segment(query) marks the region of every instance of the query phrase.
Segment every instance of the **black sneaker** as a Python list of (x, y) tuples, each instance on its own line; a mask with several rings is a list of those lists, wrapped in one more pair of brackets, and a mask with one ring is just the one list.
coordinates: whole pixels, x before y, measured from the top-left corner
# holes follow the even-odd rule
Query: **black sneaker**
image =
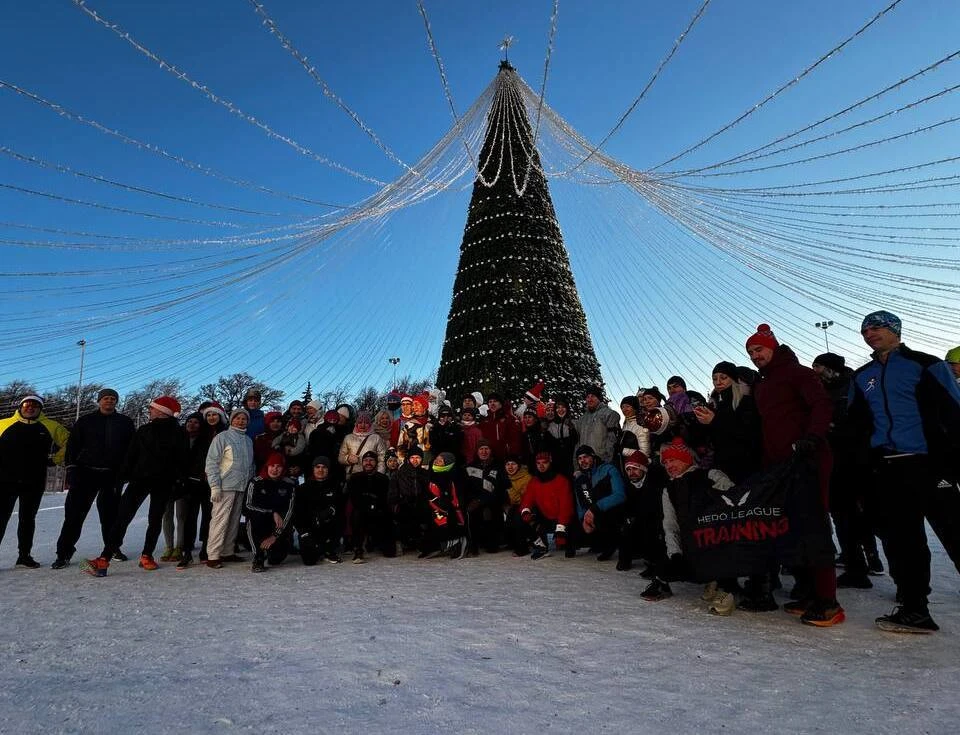
[(658, 579), (654, 579), (641, 594), (642, 599), (649, 601), (661, 601), (672, 597), (672, 591), (668, 583)]
[(112, 559), (113, 561), (124, 562), (129, 561), (129, 557), (124, 554), (120, 549), (113, 554)]
[(16, 566), (21, 566), (28, 569), (38, 569), (41, 565), (30, 555), (19, 556), (16, 562)]
[(252, 563), (251, 571), (255, 573), (265, 572), (265, 567), (264, 562), (262, 559), (255, 557)]
[(334, 564), (338, 564), (342, 562), (342, 559), (338, 553), (334, 552), (329, 552), (331, 553), (326, 554), (325, 558), (329, 563)]
[(911, 611), (902, 606), (896, 608), (891, 614), (879, 617), (875, 621), (877, 627), (886, 632), (921, 634), (929, 634), (939, 630), (939, 626), (934, 622), (926, 609)]
[(609, 549), (601, 552), (596, 557), (598, 562), (604, 562), (610, 560), (616, 552), (616, 549)]
[(869, 553), (866, 555), (868, 570), (868, 574), (874, 576), (884, 575), (884, 566), (877, 553)]
[(850, 572), (845, 572), (837, 576), (836, 583), (838, 588), (870, 589), (874, 586), (866, 574), (862, 575), (855, 575)]
[(191, 553), (183, 553), (175, 568), (178, 572), (186, 569), (191, 565), (193, 561)]
[(51, 565), (51, 569), (57, 570), (65, 568), (69, 564), (69, 560), (62, 557), (57, 557)]
[(633, 564), (631, 559), (622, 557), (617, 560), (616, 569), (619, 571), (628, 571), (632, 568)]
[(358, 548), (354, 553), (352, 561), (353, 564), (365, 564), (366, 562), (362, 548)]
[(532, 546), (531, 559), (536, 560), (543, 558), (549, 555), (549, 551), (548, 547), (542, 538), (537, 538)]

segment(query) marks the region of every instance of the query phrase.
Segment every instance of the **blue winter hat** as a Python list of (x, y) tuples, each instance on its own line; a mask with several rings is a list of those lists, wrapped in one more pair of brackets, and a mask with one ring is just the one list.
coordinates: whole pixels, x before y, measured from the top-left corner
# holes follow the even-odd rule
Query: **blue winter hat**
[(887, 328), (899, 337), (901, 335), (902, 325), (900, 318), (888, 311), (879, 310), (868, 314), (864, 319), (861, 326), (861, 333), (868, 328)]

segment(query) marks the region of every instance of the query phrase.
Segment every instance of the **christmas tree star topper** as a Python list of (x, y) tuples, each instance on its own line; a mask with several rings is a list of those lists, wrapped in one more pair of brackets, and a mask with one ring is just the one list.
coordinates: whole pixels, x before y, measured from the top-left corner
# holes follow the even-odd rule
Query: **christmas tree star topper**
[(504, 61), (508, 60), (508, 50), (513, 44), (515, 40), (513, 36), (507, 34), (502, 40), (499, 45), (499, 49), (504, 52)]

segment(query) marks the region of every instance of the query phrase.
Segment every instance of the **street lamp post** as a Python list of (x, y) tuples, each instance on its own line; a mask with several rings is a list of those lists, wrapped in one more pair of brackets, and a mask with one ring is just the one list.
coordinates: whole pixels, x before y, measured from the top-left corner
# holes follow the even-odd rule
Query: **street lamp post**
[(397, 366), (400, 361), (400, 357), (392, 357), (387, 360), (393, 367), (393, 389), (396, 389), (397, 385)]
[(829, 342), (827, 332), (828, 328), (834, 325), (834, 321), (822, 320), (824, 321), (817, 322), (814, 326), (822, 330), (824, 335), (825, 343), (827, 352), (830, 352)]
[(75, 420), (79, 420), (81, 407), (82, 383), (83, 379), (84, 361), (86, 342), (84, 338), (75, 343), (80, 347), (80, 360), (78, 384), (77, 388), (76, 407), (76, 413)]

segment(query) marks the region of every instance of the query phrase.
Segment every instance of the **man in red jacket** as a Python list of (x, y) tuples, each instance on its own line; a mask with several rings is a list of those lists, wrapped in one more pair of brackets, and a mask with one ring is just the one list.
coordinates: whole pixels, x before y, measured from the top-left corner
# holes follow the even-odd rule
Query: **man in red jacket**
[(487, 398), (488, 415), (480, 427), (484, 437), (489, 441), (495, 461), (503, 463), (508, 454), (519, 453), (521, 449), (521, 433), (519, 424), (509, 407), (504, 407), (504, 401), (501, 395), (496, 393), (491, 393)]
[[(813, 369), (801, 366), (792, 349), (779, 343), (768, 324), (762, 324), (746, 343), (746, 350), (761, 375), (752, 389), (761, 420), (764, 467), (790, 460), (796, 454), (816, 463), (823, 513), (827, 511), (832, 458), (826, 438), (832, 419), (832, 402)], [(795, 570), (799, 599), (783, 606), (788, 613), (801, 615), (805, 623), (825, 627), (842, 622), (845, 618), (844, 611), (836, 599), (836, 578), (834, 566)]]
[[(532, 559), (539, 559), (548, 554), (547, 533), (554, 533), (554, 542), (558, 551), (564, 550), (567, 557), (575, 557), (576, 549), (568, 543), (567, 528), (576, 518), (570, 481), (552, 468), (552, 454), (547, 451), (540, 451), (535, 458), (536, 470), (521, 499), (516, 538), (525, 544), (533, 538)], [(524, 548), (514, 549), (518, 555), (524, 555)]]

